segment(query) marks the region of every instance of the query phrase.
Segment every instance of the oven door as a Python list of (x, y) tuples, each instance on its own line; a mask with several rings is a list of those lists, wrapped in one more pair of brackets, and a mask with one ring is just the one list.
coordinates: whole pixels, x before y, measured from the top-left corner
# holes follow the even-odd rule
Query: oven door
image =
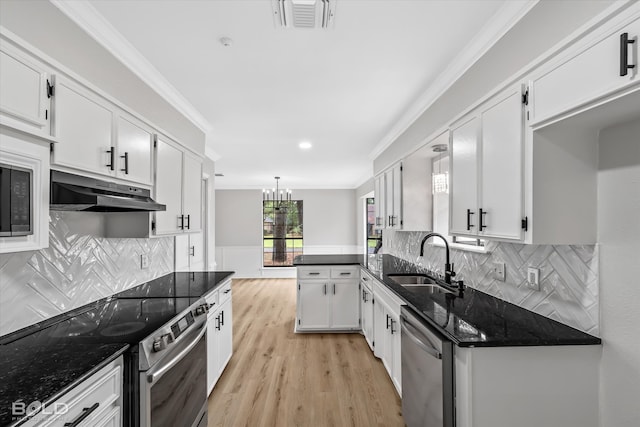
[(206, 322), (202, 327), (195, 330), (181, 340), (180, 345), (175, 348), (148, 371), (140, 373), (140, 425), (144, 427), (202, 427), (207, 425), (206, 342)]

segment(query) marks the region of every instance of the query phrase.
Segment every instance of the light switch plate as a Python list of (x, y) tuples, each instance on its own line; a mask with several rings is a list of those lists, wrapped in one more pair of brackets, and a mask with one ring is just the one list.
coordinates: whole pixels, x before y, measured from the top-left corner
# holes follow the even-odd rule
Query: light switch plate
[(504, 282), (506, 279), (506, 267), (505, 263), (501, 262), (495, 262), (493, 264), (492, 277), (497, 280)]
[(141, 254), (140, 257), (140, 261), (141, 269), (147, 269), (149, 266), (149, 258), (148, 254)]
[(527, 272), (527, 284), (529, 288), (534, 290), (539, 291), (539, 271), (541, 271), (537, 268), (532, 267), (528, 267)]

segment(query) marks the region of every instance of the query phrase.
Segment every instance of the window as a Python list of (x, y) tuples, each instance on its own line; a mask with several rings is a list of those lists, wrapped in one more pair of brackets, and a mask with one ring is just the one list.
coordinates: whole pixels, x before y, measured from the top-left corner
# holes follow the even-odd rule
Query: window
[(382, 237), (381, 230), (375, 229), (375, 198), (366, 198), (367, 216), (367, 254), (373, 254), (377, 246), (382, 244)]
[(301, 200), (297, 201), (263, 201), (263, 267), (285, 267), (292, 266), (294, 258), (303, 253), (303, 203)]

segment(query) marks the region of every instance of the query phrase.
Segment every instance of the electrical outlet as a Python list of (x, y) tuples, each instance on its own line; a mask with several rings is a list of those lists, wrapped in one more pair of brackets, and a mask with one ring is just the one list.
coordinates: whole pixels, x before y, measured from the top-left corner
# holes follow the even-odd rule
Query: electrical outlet
[(538, 268), (528, 267), (527, 274), (527, 284), (529, 288), (534, 290), (539, 291), (539, 272), (540, 270)]
[(493, 263), (492, 277), (497, 280), (504, 282), (505, 280), (505, 271), (506, 267), (505, 263), (501, 262), (500, 262)]
[(149, 266), (149, 255), (147, 254), (141, 254), (140, 257), (140, 261), (141, 269), (147, 269)]

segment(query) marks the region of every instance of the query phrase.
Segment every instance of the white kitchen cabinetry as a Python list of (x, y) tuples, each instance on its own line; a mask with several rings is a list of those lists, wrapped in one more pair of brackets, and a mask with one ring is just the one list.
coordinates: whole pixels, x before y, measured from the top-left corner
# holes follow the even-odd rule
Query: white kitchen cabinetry
[(133, 117), (121, 111), (117, 116), (116, 123), (117, 159), (116, 175), (120, 178), (151, 186), (153, 184), (152, 155), (154, 139), (154, 133), (152, 129)]
[(545, 426), (552, 427), (565, 427), (569, 426), (598, 427), (598, 366), (601, 350), (600, 345), (584, 346), (498, 347), (455, 347), (455, 377), (456, 427), (483, 427), (506, 426), (533, 427)]
[(508, 240), (523, 240), (523, 156), (524, 134), (524, 114), (521, 85), (514, 85), (481, 105), (451, 128), (451, 136), (450, 234), (494, 238)]
[(402, 396), (401, 373), (401, 349), (400, 318), (400, 310), (402, 303), (401, 299), (387, 290), (385, 286), (379, 282), (374, 280), (373, 285), (374, 331), (374, 354), (381, 359), (399, 395)]
[(58, 75), (55, 78), (55, 94), (53, 98), (53, 134), (61, 143), (55, 144), (51, 163), (61, 166), (91, 172), (102, 175), (115, 176), (117, 162), (113, 131), (114, 115), (114, 108), (96, 94), (76, 82)]
[(360, 304), (362, 332), (371, 350), (374, 351), (374, 319), (373, 296), (373, 292), (372, 288), (373, 284), (373, 279), (363, 268), (361, 271), (361, 279), (360, 286), (361, 300)]
[(204, 256), (204, 244), (203, 233), (193, 233), (189, 234), (175, 235), (175, 271), (203, 271), (205, 263)]
[(376, 224), (377, 228), (394, 229), (402, 229), (402, 163), (398, 162), (388, 169), (376, 176), (374, 184), (374, 193), (376, 208)]
[(48, 80), (50, 73), (43, 63), (19, 49), (3, 37), (0, 42), (0, 115), (1, 123), (22, 130), (39, 135), (50, 135), (50, 126)]
[(298, 283), (296, 332), (301, 331), (342, 330), (360, 330), (359, 279), (359, 268), (354, 266), (322, 266), (318, 267), (297, 267)]
[(622, 92), (632, 89), (640, 84), (638, 56), (640, 52), (640, 7), (636, 4), (627, 12), (580, 40), (576, 46), (569, 49), (547, 65), (539, 68), (532, 76), (531, 81), (532, 101), (531, 122), (535, 126), (558, 119), (559, 115), (586, 108), (595, 102), (600, 102), (610, 95), (618, 96)]
[(208, 394), (210, 394), (228, 363), (233, 353), (232, 312), (231, 279), (222, 284), (214, 291), (205, 296), (209, 309), (207, 324), (207, 376)]
[(175, 234), (185, 232), (196, 232), (201, 230), (201, 217), (202, 203), (201, 196), (202, 174), (202, 161), (164, 138), (157, 138), (156, 163), (155, 201), (166, 205), (166, 211), (155, 213), (155, 235)]
[(385, 204), (384, 192), (385, 190), (385, 179), (384, 174), (379, 174), (381, 175), (376, 176), (374, 182), (375, 224), (375, 229), (384, 229), (386, 224), (385, 217), (386, 219), (385, 212), (386, 207)]
[[(117, 427), (122, 425), (122, 411), (123, 359), (120, 357), (115, 360), (66, 393), (56, 401), (46, 407), (46, 414), (42, 412), (37, 414), (22, 425), (26, 427), (60, 427), (70, 425), (75, 421), (80, 420), (77, 426), (110, 426)], [(55, 408), (64, 408), (68, 411), (61, 409), (56, 412)]]
[(94, 92), (78, 83), (61, 75), (56, 75), (53, 102), (53, 133), (60, 142), (54, 145), (52, 161), (55, 165), (125, 180), (148, 186), (152, 185), (152, 160), (153, 130), (129, 114), (124, 112), (108, 101)]

